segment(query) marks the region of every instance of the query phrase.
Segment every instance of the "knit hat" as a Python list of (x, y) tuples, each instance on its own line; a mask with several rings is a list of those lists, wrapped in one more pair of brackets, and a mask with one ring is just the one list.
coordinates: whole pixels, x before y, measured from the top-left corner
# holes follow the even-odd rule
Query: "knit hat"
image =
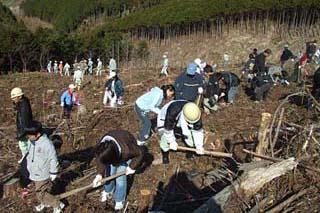
[(189, 64), (187, 68), (187, 74), (191, 75), (195, 75), (197, 68), (197, 64), (193, 62), (189, 63)]

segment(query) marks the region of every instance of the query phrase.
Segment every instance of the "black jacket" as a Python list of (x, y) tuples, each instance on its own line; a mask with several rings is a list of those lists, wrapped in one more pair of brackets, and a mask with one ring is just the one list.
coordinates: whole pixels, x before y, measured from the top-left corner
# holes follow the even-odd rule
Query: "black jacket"
[[(164, 128), (167, 130), (173, 130), (175, 129), (178, 122), (180, 116), (178, 115), (181, 113), (183, 113), (182, 110), (184, 106), (184, 105), (188, 103), (189, 102), (184, 100), (180, 100), (172, 103), (168, 106), (165, 120), (164, 124)], [(194, 124), (193, 123), (194, 130), (200, 130), (202, 127), (202, 123), (201, 118), (199, 121)]]
[(251, 84), (252, 88), (260, 87), (264, 85), (265, 84), (272, 84), (272, 80), (270, 76), (271, 75), (263, 75), (261, 76), (257, 76), (255, 77), (251, 80)]
[(23, 96), (21, 100), (17, 103), (15, 107), (16, 113), (16, 118), (17, 134), (17, 139), (18, 139), (24, 136), (25, 132), (25, 128), (30, 125), (33, 119), (32, 111), (29, 99), (27, 97)]
[(230, 72), (221, 72), (221, 74), (223, 78), (223, 80), (226, 86), (227, 86), (227, 90), (228, 90), (232, 87), (238, 87), (240, 85), (240, 81), (239, 77), (235, 74)]
[(281, 61), (286, 61), (292, 58), (294, 58), (294, 56), (292, 52), (287, 48), (285, 48), (280, 58)]
[(320, 89), (320, 66), (315, 72), (313, 78), (313, 88), (316, 89)]
[(264, 52), (260, 53), (260, 54), (256, 56), (255, 61), (255, 65), (254, 70), (258, 75), (262, 75), (267, 71), (265, 66), (266, 56), (265, 57)]
[[(105, 171), (106, 165), (112, 165), (116, 166), (131, 159), (132, 160), (129, 166), (131, 169), (136, 170), (142, 163), (144, 156), (145, 152), (145, 148), (142, 146), (138, 146), (136, 140), (133, 135), (129, 132), (124, 130), (113, 130), (105, 134), (97, 145), (96, 150), (99, 154), (96, 156), (97, 170), (99, 174), (104, 175)], [(110, 136), (116, 140), (116, 142), (111, 140), (103, 141), (106, 136)], [(120, 146), (121, 151), (120, 153), (118, 145)]]
[(175, 84), (175, 88), (176, 100), (182, 100), (195, 101), (198, 96), (198, 88), (201, 87), (203, 88), (204, 86), (204, 80), (202, 76), (197, 73), (194, 74), (196, 75), (189, 75), (185, 73), (183, 73), (176, 79)]
[(211, 98), (215, 95), (216, 95), (220, 96), (218, 95), (222, 92), (221, 91), (219, 87), (219, 80), (218, 75), (216, 72), (209, 77), (208, 81), (205, 86), (205, 90), (204, 97), (207, 98)]

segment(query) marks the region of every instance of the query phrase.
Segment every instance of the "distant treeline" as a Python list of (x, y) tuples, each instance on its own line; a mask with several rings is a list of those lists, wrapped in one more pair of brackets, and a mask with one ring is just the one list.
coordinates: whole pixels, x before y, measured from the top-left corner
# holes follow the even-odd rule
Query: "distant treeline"
[(129, 59), (134, 49), (131, 43), (124, 34), (117, 32), (92, 32), (86, 35), (80, 34), (60, 32), (56, 30), (46, 29), (40, 29), (33, 33), (26, 28), (22, 22), (17, 21), (9, 9), (0, 3), (0, 72), (15, 71), (25, 71), (44, 70), (49, 60), (66, 61), (71, 65), (75, 59), (81, 60), (80, 59), (91, 57), (96, 60), (99, 57), (105, 62), (112, 56), (118, 60)]
[(69, 32), (73, 30), (87, 18), (92, 17), (97, 18), (101, 16), (112, 17), (120, 17), (124, 15), (129, 13), (133, 10), (149, 8), (160, 3), (165, 0), (156, 0), (68, 0), (64, 1), (58, 0), (27, 0), (22, 4), (22, 8), (27, 16), (35, 16), (47, 21), (55, 25), (57, 29)]
[(264, 32), (270, 23), (276, 23), (279, 31), (287, 31), (290, 29), (304, 28), (316, 23), (320, 18), (320, 0), (290, 0), (286, 1), (274, 0), (182, 0), (169, 0), (148, 9), (136, 11), (127, 16), (120, 18), (116, 18), (106, 23), (103, 29), (111, 30), (129, 31), (132, 35), (144, 38), (154, 38), (161, 39), (173, 36), (186, 35), (201, 31), (204, 32), (211, 32), (222, 33), (224, 29), (230, 26), (238, 25), (249, 30)]
[(319, 12), (320, 4), (319, 0), (290, 0), (286, 1), (278, 0), (185, 0), (81, 0), (70, 0), (66, 1), (54, 0), (26, 0), (22, 6), (27, 15), (39, 17), (52, 23), (60, 30), (71, 31), (84, 22), (87, 18), (96, 17), (103, 15), (109, 18), (102, 30), (115, 31), (128, 31), (136, 35), (148, 37), (166, 37), (167, 35), (184, 34), (201, 30), (210, 30), (214, 29), (220, 31), (223, 26), (227, 23), (233, 22), (243, 22), (247, 20), (262, 20), (267, 19), (276, 21), (285, 22), (290, 25), (299, 25), (302, 19), (306, 19), (311, 22), (319, 18)]

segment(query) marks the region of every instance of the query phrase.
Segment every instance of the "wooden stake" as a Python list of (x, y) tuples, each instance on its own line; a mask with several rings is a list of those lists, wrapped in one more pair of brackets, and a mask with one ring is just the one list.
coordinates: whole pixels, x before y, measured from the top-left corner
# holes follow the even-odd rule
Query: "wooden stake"
[[(259, 130), (258, 137), (258, 144), (256, 148), (256, 153), (259, 154), (264, 155), (267, 149), (268, 145), (268, 141), (266, 136), (268, 131), (268, 128), (270, 124), (271, 120), (271, 114), (269, 113), (262, 113), (262, 117)], [(258, 161), (261, 159), (257, 158), (254, 158), (254, 160)]]
[(143, 213), (147, 213), (149, 208), (149, 205), (151, 197), (151, 191), (147, 189), (142, 189), (144, 190), (140, 190), (140, 193), (142, 197), (142, 203), (140, 204), (141, 208), (142, 209), (138, 212)]
[[(55, 196), (59, 199), (59, 200), (70, 196), (89, 189), (92, 188), (94, 188), (92, 182), (91, 184), (86, 186), (75, 189), (61, 194)], [(108, 181), (112, 180), (120, 176), (125, 175), (125, 171), (118, 173), (114, 175), (107, 177), (101, 180), (102, 185), (103, 184)]]
[[(228, 153), (219, 152), (213, 151), (206, 151), (205, 149), (204, 154), (206, 155), (210, 155), (216, 157), (225, 157), (232, 158), (232, 154)], [(191, 148), (187, 147), (178, 146), (177, 150), (183, 151), (187, 151), (196, 152), (196, 149), (195, 148)]]

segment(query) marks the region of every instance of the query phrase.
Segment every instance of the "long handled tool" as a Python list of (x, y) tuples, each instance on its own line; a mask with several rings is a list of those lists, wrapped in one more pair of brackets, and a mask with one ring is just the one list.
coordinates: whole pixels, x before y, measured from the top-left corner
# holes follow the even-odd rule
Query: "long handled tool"
[[(94, 188), (92, 182), (91, 184), (86, 186), (71, 190), (67, 192), (57, 195), (56, 196), (59, 200), (70, 196), (89, 189), (92, 188)], [(112, 180), (120, 176), (125, 175), (125, 171), (118, 173), (105, 178), (101, 180), (102, 185), (103, 184), (108, 181)]]
[[(205, 149), (204, 154), (206, 155), (210, 155), (216, 157), (225, 157), (232, 158), (232, 154), (228, 153), (219, 152), (213, 151), (206, 151)], [(196, 152), (196, 149), (194, 148), (185, 147), (181, 146), (179, 146), (178, 145), (177, 150), (186, 151)]]

